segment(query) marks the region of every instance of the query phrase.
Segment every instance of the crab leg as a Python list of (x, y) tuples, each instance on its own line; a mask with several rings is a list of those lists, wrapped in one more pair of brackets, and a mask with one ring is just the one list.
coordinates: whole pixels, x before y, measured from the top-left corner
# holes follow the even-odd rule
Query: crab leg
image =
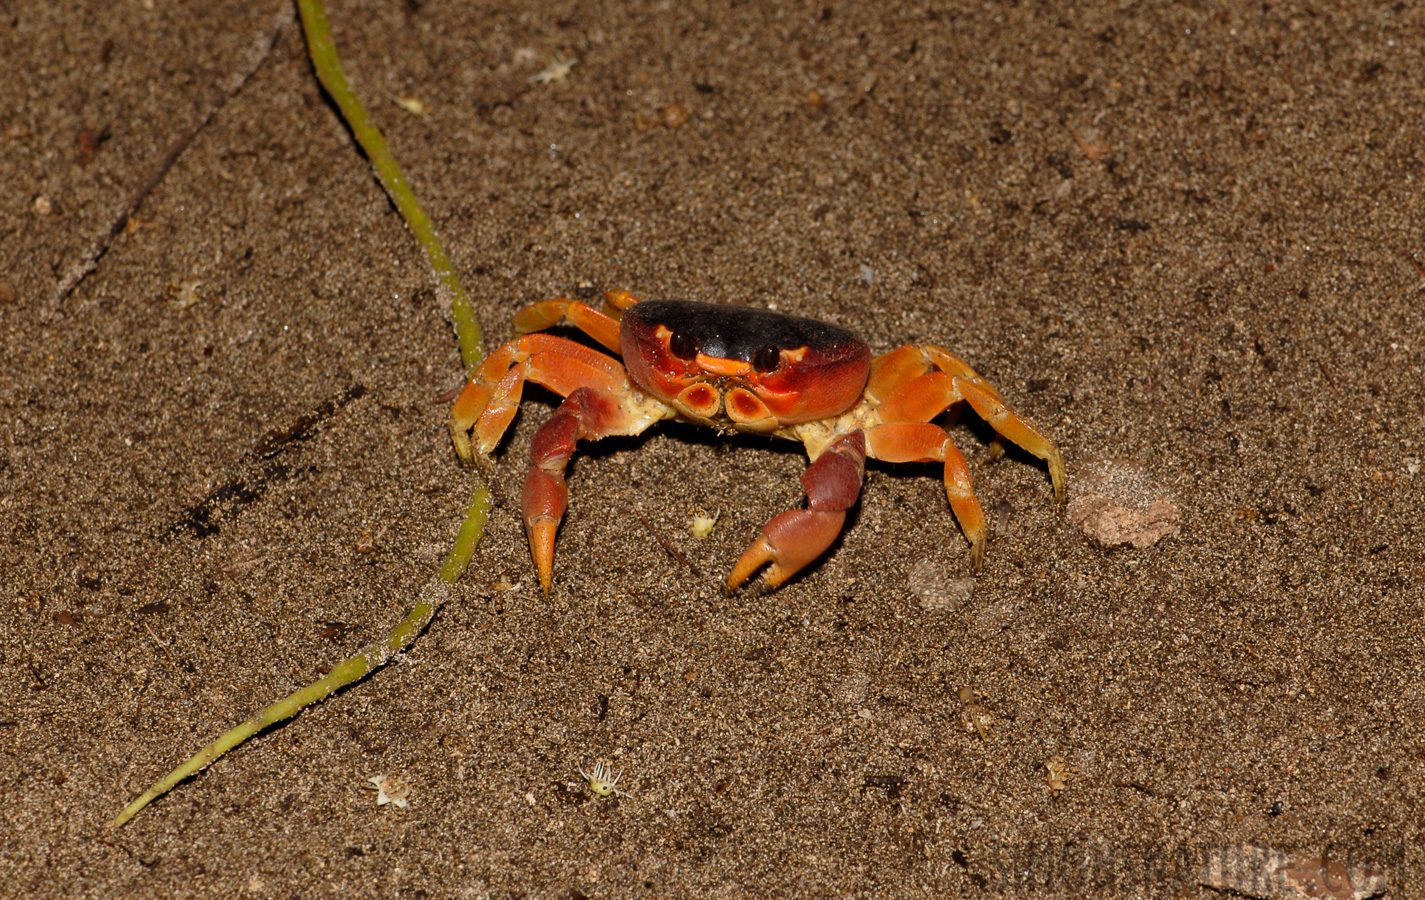
[(557, 298), (533, 304), (518, 311), (514, 317), (514, 327), (521, 333), (539, 332), (554, 326), (562, 321), (570, 323), (615, 353), (620, 350), (620, 326), (617, 320), (581, 302), (563, 298)]
[(889, 462), (943, 461), (944, 465), (944, 483), (948, 501), (954, 514), (971, 546), (971, 561), (976, 572), (982, 569), (987, 539), (987, 524), (980, 504), (973, 492), (969, 470), (965, 459), (942, 428), (927, 422), (882, 423), (866, 431), (867, 452), (870, 457)]
[(932, 367), (916, 345), (909, 344), (875, 358), (871, 362), (871, 369), (865, 391), (868, 396), (879, 403), (887, 399), (892, 392), (900, 386), (929, 371)]
[(1046, 461), (1057, 502), (1064, 502), (1066, 494), (1066, 471), (1059, 451), (1054, 443), (1035, 429), (1032, 424), (1009, 409), (992, 389), (985, 390), (988, 385), (963, 382), (957, 378), (956, 383), (960, 394), (981, 417), (999, 434), (1007, 438), (1028, 452)]
[(638, 298), (626, 290), (605, 291), (605, 312), (609, 314), (615, 312), (620, 314), (629, 307), (639, 302)]
[(533, 558), (545, 596), (549, 597), (551, 590), (555, 537), (568, 503), (568, 493), (564, 472), (579, 440), (594, 440), (613, 435), (637, 435), (664, 416), (658, 410), (623, 402), (617, 394), (591, 387), (579, 387), (571, 391), (555, 412), (536, 432), (531, 447), (532, 464), (522, 490), (521, 510)]
[(943, 347), (928, 345), (922, 349), (938, 368), (952, 376), (954, 391), (962, 398), (998, 433), (1038, 458), (1045, 460), (1049, 470), (1056, 500), (1063, 503), (1066, 496), (1066, 473), (1059, 450), (1053, 441), (1038, 431), (1032, 423), (1009, 408), (997, 390), (962, 360)]
[(541, 353), (533, 356), (525, 363), (510, 370), (497, 386), (496, 395), (474, 426), (474, 435), (477, 440), (477, 449), (485, 458), (493, 451), (516, 414), (524, 382), (529, 381), (543, 385), (561, 396), (566, 396), (581, 387), (587, 386), (613, 393), (620, 393), (627, 390), (628, 384), (625, 378), (612, 376), (575, 358), (556, 353)]
[(565, 396), (583, 383), (614, 391), (626, 389), (628, 384), (625, 371), (618, 362), (605, 354), (562, 337), (543, 334), (531, 334), (504, 345), (491, 354), (457, 399), (451, 411), (450, 426), (452, 441), (459, 456), (466, 460), (472, 459), (471, 430), (475, 430), (476, 450), (484, 458), (494, 449), (517, 411), (525, 379), (545, 385)]
[(1009, 409), (999, 392), (963, 361), (942, 347), (908, 345), (874, 360), (867, 393), (880, 402), (876, 410), (882, 422), (928, 422), (955, 403), (964, 400), (999, 434), (1047, 463), (1057, 501), (1063, 501), (1065, 494), (1065, 469), (1057, 446), (1026, 419)]
[(808, 500), (807, 508), (784, 512), (771, 519), (764, 527), (762, 533), (737, 562), (727, 580), (727, 590), (734, 590), (746, 581), (765, 563), (771, 563), (764, 577), (769, 588), (778, 586), (815, 559), (832, 544), (843, 528), (847, 510), (858, 501), (867, 451), (866, 436), (859, 430), (838, 438), (827, 446), (801, 477)]

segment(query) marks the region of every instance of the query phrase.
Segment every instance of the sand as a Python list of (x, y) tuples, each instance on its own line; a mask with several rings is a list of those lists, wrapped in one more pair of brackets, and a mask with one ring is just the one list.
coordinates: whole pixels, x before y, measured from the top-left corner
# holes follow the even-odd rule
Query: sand
[[(282, 4), (10, 4), (0, 22), (0, 593), (8, 606), (0, 628), (0, 894), (35, 898), (213, 896), (591, 897), (908, 895), (1201, 896), (1210, 854), (1256, 847), (1374, 867), (1398, 897), (1421, 893), (1425, 725), (1425, 403), (1425, 171), (1422, 10), (1402, 3), (1355, 11), (1317, 3), (1053, 4), (335, 3), (329, 13), (353, 83), (372, 108), (473, 293), (490, 345), (510, 339), (512, 312), (542, 298), (624, 288), (644, 297), (744, 303), (841, 323), (882, 352), (911, 341), (949, 345), (1060, 443), (1080, 516), (1054, 503), (1044, 465), (1016, 450), (997, 458), (988, 428), (970, 413), (951, 426), (991, 520), (990, 552), (978, 577), (932, 466), (872, 464), (850, 528), (828, 556), (778, 592), (723, 594), (720, 581), (766, 519), (801, 502), (799, 447), (674, 424), (591, 447), (576, 458), (550, 601), (539, 595), (516, 506), (530, 440), (555, 398), (534, 388), (497, 458), (497, 506), (469, 574), (414, 648), (384, 670), (237, 750), (109, 836), (103, 825), (130, 799), (207, 741), (387, 631), (410, 605), (451, 542), (471, 486), (446, 437), (446, 413), (463, 371), (425, 260), (315, 81), (297, 25), (286, 24), (248, 81), (202, 124), (222, 83), (244, 68)], [(56, 287), (116, 220), (124, 223), (108, 251), (57, 307)], [(629, 796), (597, 798), (578, 772), (608, 759)], [(368, 778), (407, 779), (410, 805), (378, 807)], [(125, 204), (194, 127), (194, 136), (125, 223)], [(719, 518), (701, 541), (688, 524), (699, 510)], [(307, 430), (267, 457), (269, 435)]]

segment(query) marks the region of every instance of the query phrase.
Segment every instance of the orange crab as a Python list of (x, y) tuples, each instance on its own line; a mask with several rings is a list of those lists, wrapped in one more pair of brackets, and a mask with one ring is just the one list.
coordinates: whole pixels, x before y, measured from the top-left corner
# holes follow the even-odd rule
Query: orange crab
[[(675, 301), (639, 301), (626, 291), (606, 293), (604, 313), (570, 299), (551, 299), (519, 310), (513, 322), (522, 336), (492, 353), (458, 398), (451, 412), (451, 438), (461, 459), (487, 461), (516, 414), (525, 381), (543, 385), (566, 398), (535, 435), (520, 507), (544, 595), (550, 595), (556, 533), (569, 499), (563, 472), (579, 441), (639, 434), (660, 420), (674, 418), (722, 429), (774, 435), (803, 442), (812, 463), (802, 477), (808, 506), (774, 516), (729, 573), (727, 589), (737, 589), (767, 563), (766, 585), (778, 586), (822, 554), (842, 531), (847, 510), (858, 501), (866, 457), (890, 462), (943, 461), (945, 490), (952, 510), (970, 544), (973, 568), (982, 568), (988, 529), (963, 456), (934, 418), (962, 399), (999, 434), (1046, 462), (1057, 501), (1065, 498), (1065, 469), (1057, 446), (1031, 423), (1008, 408), (998, 391), (948, 350), (934, 345), (908, 345), (874, 358), (862, 338), (839, 326), (754, 308)], [(623, 358), (623, 362), (571, 340), (542, 332), (564, 320)]]

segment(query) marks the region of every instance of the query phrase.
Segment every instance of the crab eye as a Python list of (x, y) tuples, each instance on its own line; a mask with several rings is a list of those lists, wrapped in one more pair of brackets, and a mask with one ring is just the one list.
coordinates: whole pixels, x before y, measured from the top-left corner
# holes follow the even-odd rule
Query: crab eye
[(775, 370), (781, 363), (781, 354), (778, 348), (770, 344), (764, 346), (755, 352), (751, 361), (753, 368), (760, 373), (765, 373)]
[(669, 343), (669, 351), (677, 358), (690, 361), (696, 358), (700, 350), (700, 342), (697, 337), (686, 332), (675, 332), (671, 337)]

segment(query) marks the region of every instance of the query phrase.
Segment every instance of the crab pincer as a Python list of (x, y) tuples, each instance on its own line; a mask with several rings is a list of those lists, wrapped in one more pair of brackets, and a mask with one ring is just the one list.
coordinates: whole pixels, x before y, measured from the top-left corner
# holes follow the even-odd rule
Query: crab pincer
[(836, 438), (801, 476), (808, 500), (807, 509), (786, 511), (774, 517), (764, 526), (762, 535), (744, 552), (727, 579), (726, 588), (734, 591), (766, 563), (771, 563), (764, 577), (767, 587), (776, 587), (814, 560), (832, 544), (843, 529), (847, 510), (857, 502), (862, 484), (866, 454), (865, 437), (860, 430)]
[[(1026, 419), (1012, 411), (996, 389), (945, 348), (910, 344), (873, 359), (864, 340), (840, 326), (759, 309), (677, 301), (640, 302), (627, 292), (609, 292), (602, 311), (563, 297), (534, 304), (515, 315), (516, 328), (525, 334), (491, 354), (457, 400), (451, 415), (451, 436), (459, 456), (487, 461), (517, 412), (525, 381), (543, 385), (566, 399), (535, 434), (520, 509), (544, 594), (551, 593), (557, 531), (569, 501), (564, 471), (579, 442), (614, 435), (636, 435), (662, 419), (674, 418), (723, 430), (764, 434), (801, 441), (812, 461), (802, 478), (808, 505), (774, 516), (733, 567), (726, 588), (736, 590), (766, 565), (765, 583), (776, 588), (825, 553), (843, 529), (847, 511), (858, 502), (866, 458), (895, 462), (932, 461), (943, 463), (946, 498), (971, 547), (971, 563), (977, 571), (983, 562), (989, 527), (972, 489), (968, 464), (935, 418), (962, 400), (1003, 436), (1046, 462), (1057, 500), (1065, 498), (1065, 470), (1056, 444)], [(542, 331), (564, 321), (622, 356), (622, 363), (605, 353)]]

